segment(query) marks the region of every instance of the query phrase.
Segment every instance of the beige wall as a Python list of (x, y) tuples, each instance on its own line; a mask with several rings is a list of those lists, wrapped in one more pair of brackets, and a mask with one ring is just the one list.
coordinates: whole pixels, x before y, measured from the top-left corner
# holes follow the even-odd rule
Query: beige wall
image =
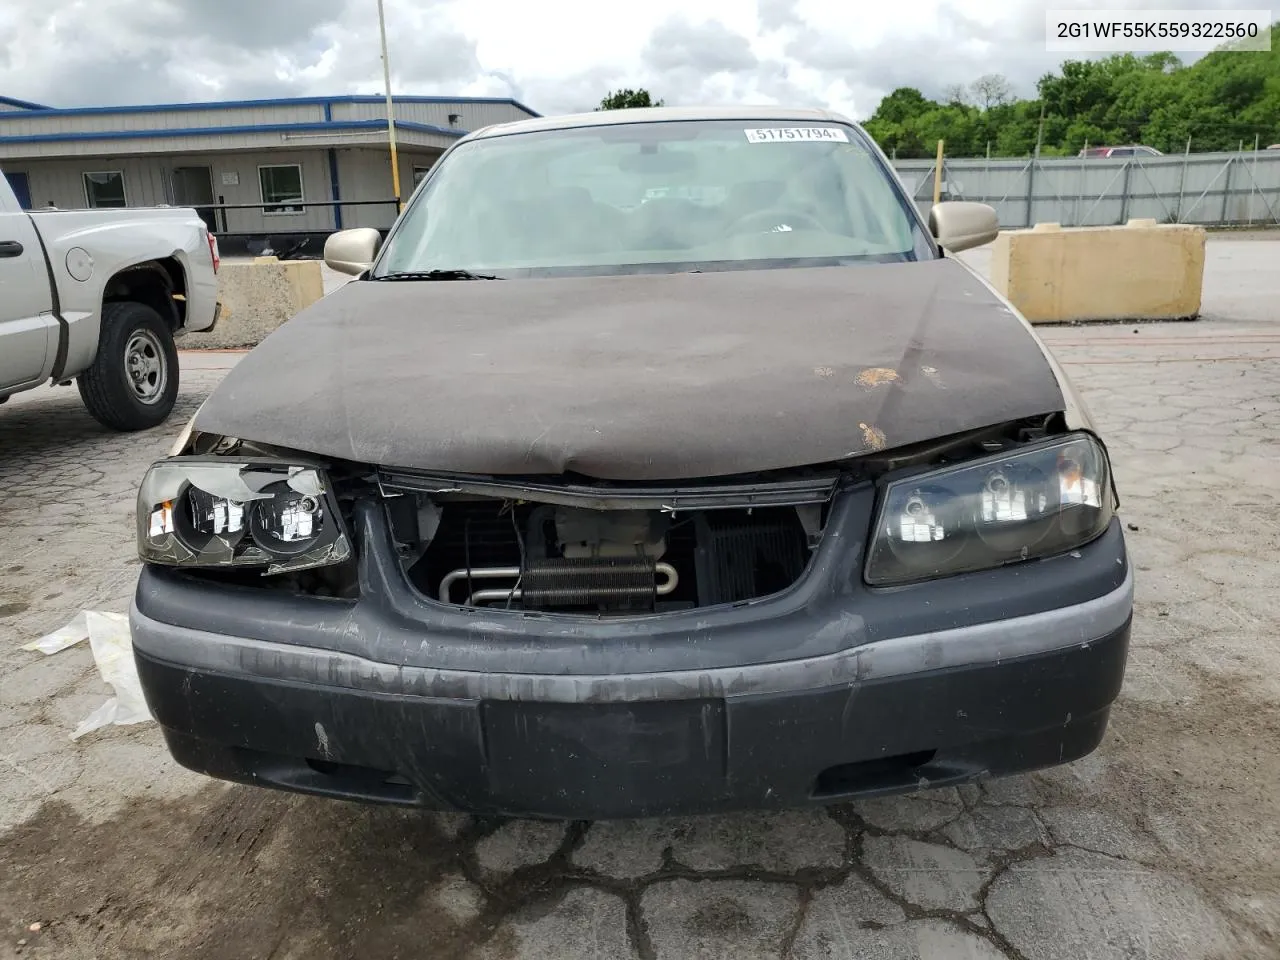
[[(393, 193), (388, 150), (384, 147), (377, 149), (346, 149), (337, 151), (341, 195), (347, 199), (376, 199), (391, 198)], [(392, 205), (343, 207), (342, 222), (344, 228), (359, 227), (387, 228), (393, 223), (395, 211)], [(431, 168), (442, 152), (399, 150), (399, 165), (402, 198), (407, 201), (414, 188), (413, 167)]]
[[(9, 161), (4, 169), (28, 173), (33, 206), (39, 208), (51, 201), (63, 209), (84, 208), (87, 203), (82, 174), (99, 171), (122, 171), (127, 201), (131, 207), (173, 203), (172, 171), (176, 167), (209, 166), (215, 202), (221, 197), (227, 204), (260, 203), (259, 165), (298, 164), (302, 167), (304, 201), (331, 200), (327, 155), (323, 149), (261, 152), (200, 154), (154, 157), (111, 157), (64, 160)], [(308, 208), (299, 214), (269, 215), (258, 209), (226, 211), (226, 232), (331, 230), (333, 217), (329, 208)]]

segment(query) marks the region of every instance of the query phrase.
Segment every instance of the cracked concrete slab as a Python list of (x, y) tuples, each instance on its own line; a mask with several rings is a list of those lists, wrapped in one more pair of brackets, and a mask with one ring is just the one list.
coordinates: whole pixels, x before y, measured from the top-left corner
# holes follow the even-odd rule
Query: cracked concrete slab
[(901, 906), (879, 891), (860, 875), (855, 874), (847, 877), (840, 883), (816, 892), (808, 907), (794, 947), (798, 956), (829, 949), (837, 952), (842, 948), (848, 949), (857, 937), (857, 931), (876, 930), (904, 922), (908, 916)]
[(671, 843), (672, 855), (677, 862), (699, 871), (727, 870), (746, 865), (777, 873), (792, 873), (805, 868), (838, 867), (844, 862), (845, 834), (841, 827), (819, 810), (756, 813), (689, 819), (676, 828)]
[(1080, 388), (1112, 452), (1137, 588), (1130, 670), (1101, 747), (1081, 762), (1032, 774), (812, 811), (657, 821), (534, 826), (346, 804), (211, 782), (172, 765), (154, 724), (102, 731), (73, 744), (67, 736), (85, 707), (106, 696), (86, 648), (46, 658), (19, 649), (85, 608), (125, 612), (137, 574), (131, 518), (138, 479), (235, 360), (235, 354), (184, 354), (178, 412), (166, 427), (128, 436), (105, 431), (84, 414), (74, 390), (42, 388), (0, 406), (0, 858), (0, 954), (53, 958), (183, 955), (222, 960), (258, 956), (315, 960), (430, 955), (441, 960), (567, 957), (795, 957), (922, 958), (1270, 960), (1280, 939), (1280, 648), (1280, 598), (1270, 587), (1280, 569), (1280, 286), (1271, 286), (1237, 319), (1213, 305), (1226, 290), (1213, 276), (1225, 267), (1237, 287), (1269, 275), (1280, 243), (1209, 240), (1204, 323), (1038, 329)]
[(25, 705), (21, 706), (0, 706), (0, 731), (24, 724), (32, 723), (38, 711), (34, 705)]
[(647, 888), (641, 900), (641, 908), (655, 960), (755, 960), (780, 956), (786, 939), (794, 927), (799, 894), (793, 885), (730, 880), (675, 880), (655, 884)]
[(598, 890), (578, 888), (570, 891), (555, 905), (541, 915), (525, 917), (521, 911), (506, 920), (478, 953), (480, 960), (507, 960), (513, 956), (528, 960), (563, 960), (567, 957), (589, 957), (595, 960), (637, 960), (639, 954), (627, 935), (625, 902), (617, 896)]
[(1123, 859), (1137, 861), (1152, 861), (1160, 856), (1160, 846), (1113, 814), (1104, 810), (1084, 809), (1076, 807), (1049, 807), (1040, 811), (1040, 816), (1047, 825), (1054, 843), (1073, 846)]
[(86, 644), (45, 660), (37, 660), (11, 672), (0, 686), (0, 702), (9, 706), (36, 703), (51, 698), (64, 689), (92, 676), (95, 668)]
[(571, 861), (575, 866), (616, 879), (631, 879), (645, 876), (655, 872), (662, 866), (664, 855), (672, 840), (673, 826), (671, 820), (654, 820), (638, 821), (605, 821), (592, 824), (583, 842), (571, 853)]
[(841, 867), (845, 859), (846, 833), (821, 810), (769, 813), (744, 813), (715, 817), (604, 822), (592, 825), (583, 843), (572, 853), (573, 864), (619, 879), (645, 876), (659, 868), (667, 851), (675, 862), (702, 873), (750, 866), (766, 872), (789, 874), (799, 870)]
[(84, 770), (84, 758), (63, 748), (67, 733), (49, 725), (22, 725), (11, 737), (7, 737), (0, 760), (0, 831), (18, 825), (36, 812), (42, 799), (75, 784)]
[(926, 909), (966, 912), (979, 906), (978, 895), (988, 876), (987, 866), (967, 852), (950, 847), (899, 837), (868, 837), (864, 840), (863, 861), (873, 874), (897, 896), (914, 905)]
[(1109, 960), (1116, 957), (1140, 957), (1144, 960), (1189, 960), (1217, 956), (1224, 947), (1246, 948), (1234, 940), (1227, 922), (1190, 883), (1158, 871), (1086, 851), (1068, 850), (1054, 854), (1047, 862), (1013, 866), (993, 883), (987, 899), (987, 912), (997, 928), (1027, 960)]
[(983, 937), (946, 920), (919, 920), (886, 929), (816, 930), (806, 925), (796, 942), (792, 956), (798, 960), (919, 960), (1004, 960), (1005, 954)]
[(496, 831), (480, 840), (475, 849), (476, 860), (481, 870), (490, 875), (499, 875), (509, 873), (520, 868), (545, 862), (558, 850), (565, 837), (565, 824), (545, 821), (513, 820), (501, 825)]
[(937, 829), (957, 818), (964, 809), (957, 790), (949, 788), (885, 798), (857, 801), (852, 806), (855, 813), (869, 825), (888, 831), (910, 831), (923, 833)]
[(464, 925), (473, 922), (482, 912), (486, 904), (486, 898), (482, 889), (459, 874), (451, 873), (441, 878), (428, 893), (426, 899), (428, 908), (442, 912), (457, 924)]
[(1046, 843), (1049, 839), (1048, 833), (1033, 810), (1006, 805), (1005, 807), (979, 807), (962, 815), (941, 829), (942, 835), (958, 848), (969, 851), (992, 851), (1003, 852), (1017, 850), (1036, 844)]

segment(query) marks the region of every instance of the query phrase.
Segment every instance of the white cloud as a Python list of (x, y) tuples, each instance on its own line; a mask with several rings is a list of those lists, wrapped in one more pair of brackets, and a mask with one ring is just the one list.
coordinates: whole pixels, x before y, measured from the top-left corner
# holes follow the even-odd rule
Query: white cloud
[[(1238, 0), (901, 0), (839, 4), (823, 0), (657, 0), (620, 9), (591, 0), (385, 0), (395, 88), (398, 92), (516, 97), (546, 114), (593, 108), (610, 89), (641, 86), (670, 103), (730, 101), (825, 106), (865, 118), (883, 95), (901, 84), (919, 87), (929, 96), (988, 72), (1005, 72), (1021, 95), (1031, 95), (1037, 78), (1058, 64), (1044, 49), (1044, 11), (1048, 6), (1229, 7)], [(198, 99), (380, 92), (383, 87), (374, 0), (0, 0), (0, 94), (68, 106)]]

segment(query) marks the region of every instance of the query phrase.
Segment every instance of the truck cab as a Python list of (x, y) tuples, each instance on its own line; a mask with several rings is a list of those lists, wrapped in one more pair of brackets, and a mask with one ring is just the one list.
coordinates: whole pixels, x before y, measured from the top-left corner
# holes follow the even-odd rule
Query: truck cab
[(38, 384), (49, 376), (58, 340), (51, 284), (40, 239), (32, 220), (20, 206), (6, 179), (0, 174), (0, 398)]

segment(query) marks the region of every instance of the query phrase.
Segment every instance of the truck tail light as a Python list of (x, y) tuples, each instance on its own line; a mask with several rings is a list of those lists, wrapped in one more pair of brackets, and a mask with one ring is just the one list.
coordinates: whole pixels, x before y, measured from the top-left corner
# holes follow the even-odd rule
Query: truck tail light
[(220, 264), (220, 257), (217, 239), (213, 234), (206, 231), (212, 262), (214, 274), (218, 272)]

